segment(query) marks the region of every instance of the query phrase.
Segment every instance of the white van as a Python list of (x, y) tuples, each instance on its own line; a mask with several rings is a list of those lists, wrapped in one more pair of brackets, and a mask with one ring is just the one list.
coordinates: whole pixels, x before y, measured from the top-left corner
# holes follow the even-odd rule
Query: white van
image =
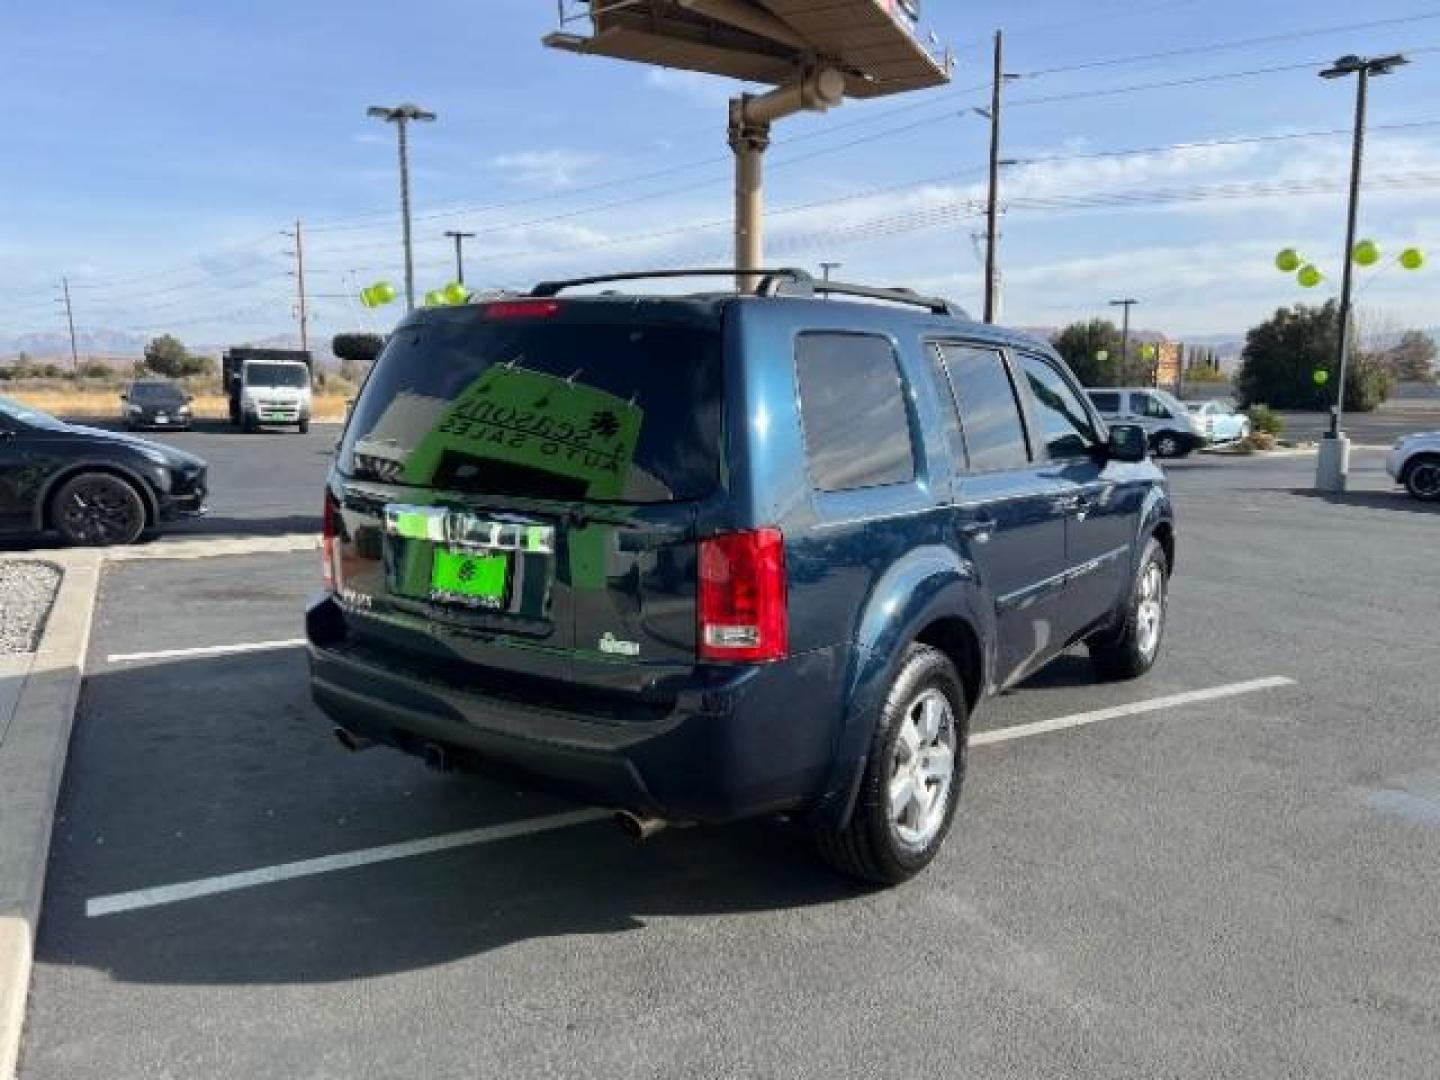
[(1174, 395), (1162, 390), (1150, 388), (1106, 388), (1086, 391), (1097, 411), (1109, 422), (1141, 425), (1148, 434), (1152, 452), (1157, 457), (1184, 457), (1208, 442), (1204, 426)]

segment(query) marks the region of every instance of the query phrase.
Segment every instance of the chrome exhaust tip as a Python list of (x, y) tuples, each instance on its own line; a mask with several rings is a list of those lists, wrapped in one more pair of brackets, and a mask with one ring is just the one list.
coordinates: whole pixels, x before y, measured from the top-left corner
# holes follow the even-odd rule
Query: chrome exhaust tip
[(638, 843), (648, 840), (666, 829), (669, 824), (666, 820), (656, 817), (636, 814), (622, 809), (615, 814), (615, 821), (630, 838)]
[(378, 745), (377, 740), (357, 735), (345, 728), (337, 725), (333, 730), (333, 734), (342, 747), (351, 752), (357, 752), (369, 749)]

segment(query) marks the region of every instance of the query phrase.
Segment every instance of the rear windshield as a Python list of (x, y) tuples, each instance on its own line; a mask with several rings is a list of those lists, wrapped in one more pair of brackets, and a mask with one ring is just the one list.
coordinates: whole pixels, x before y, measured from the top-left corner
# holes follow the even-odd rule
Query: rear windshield
[(606, 502), (657, 503), (697, 499), (711, 493), (718, 484), (721, 430), (721, 343), (717, 330), (686, 326), (487, 321), (470, 311), (433, 318), (394, 334), (357, 402), (341, 449), (340, 469), (357, 478), (473, 493)]
[(245, 366), (245, 381), (247, 385), (274, 387), (304, 388), (309, 385), (309, 373), (306, 367), (299, 365), (251, 362)]

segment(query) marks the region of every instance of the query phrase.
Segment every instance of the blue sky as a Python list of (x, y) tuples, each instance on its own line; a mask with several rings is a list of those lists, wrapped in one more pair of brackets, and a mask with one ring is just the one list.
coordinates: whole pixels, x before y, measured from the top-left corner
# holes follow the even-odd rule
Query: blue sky
[[(256, 339), (294, 329), (285, 227), (304, 219), (316, 335), (365, 325), (353, 291), (378, 278), (400, 283), (393, 132), (364, 115), (366, 105), (416, 100), (441, 116), (414, 136), (419, 285), (436, 288), (452, 277), (446, 229), (480, 231), (468, 258), (472, 283), (518, 286), (559, 273), (725, 260), (731, 202), (723, 103), (735, 84), (543, 50), (538, 40), (555, 22), (552, 0), (437, 0), (407, 8), (346, 0), (199, 5), (168, 0), (73, 0), (65, 5), (7, 4), (0, 13), (0, 88), (7, 103), (7, 166), (0, 175), (0, 336), (58, 329), (53, 289), (61, 273), (71, 277), (80, 329), (170, 330), (194, 342)], [(1433, 0), (1287, 3), (1226, 0), (1040, 0), (1027, 4), (930, 0), (925, 21), (958, 59), (952, 87), (783, 122), (771, 153), (772, 263), (845, 262), (845, 277), (941, 290), (975, 307), (981, 281), (968, 203), (980, 195), (987, 126), (968, 109), (983, 102), (991, 31), (1006, 26), (1010, 71), (1027, 74), (1009, 88), (1007, 157), (1042, 160), (1009, 170), (1004, 230), (1005, 321), (1050, 326), (1102, 311), (1111, 296), (1141, 297), (1140, 323), (1179, 336), (1241, 329), (1292, 299), (1316, 298), (1269, 268), (1274, 251), (1294, 244), (1338, 277), (1348, 140), (1323, 136), (1164, 150), (1185, 143), (1345, 129), (1350, 124), (1354, 84), (1322, 82), (1310, 67), (1101, 95), (1102, 91), (1325, 61), (1345, 52), (1413, 51), (1414, 65), (1374, 85), (1370, 177), (1363, 231), (1389, 250), (1415, 243), (1440, 253), (1440, 4)], [(1385, 273), (1366, 281), (1362, 302), (1383, 322), (1440, 325), (1440, 261), (1426, 274)], [(1150, 58), (1143, 56), (1259, 38), (1262, 43)], [(1288, 185), (1286, 197), (1257, 198), (1253, 184)], [(682, 166), (694, 166), (626, 185), (596, 186)], [(1103, 151), (1149, 150), (1126, 157), (1086, 157)]]

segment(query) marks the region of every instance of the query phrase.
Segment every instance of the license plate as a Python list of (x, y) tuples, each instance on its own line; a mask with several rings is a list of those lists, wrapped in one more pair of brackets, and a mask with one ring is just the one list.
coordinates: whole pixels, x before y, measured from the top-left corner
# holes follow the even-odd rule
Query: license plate
[(431, 573), (431, 598), (438, 601), (464, 604), (470, 606), (498, 610), (505, 606), (510, 578), (510, 557), (505, 554), (482, 553), (438, 547), (434, 549)]
[(158, 424), (163, 425), (168, 423), (168, 417), (164, 415), (157, 415), (155, 418), (155, 423)]

